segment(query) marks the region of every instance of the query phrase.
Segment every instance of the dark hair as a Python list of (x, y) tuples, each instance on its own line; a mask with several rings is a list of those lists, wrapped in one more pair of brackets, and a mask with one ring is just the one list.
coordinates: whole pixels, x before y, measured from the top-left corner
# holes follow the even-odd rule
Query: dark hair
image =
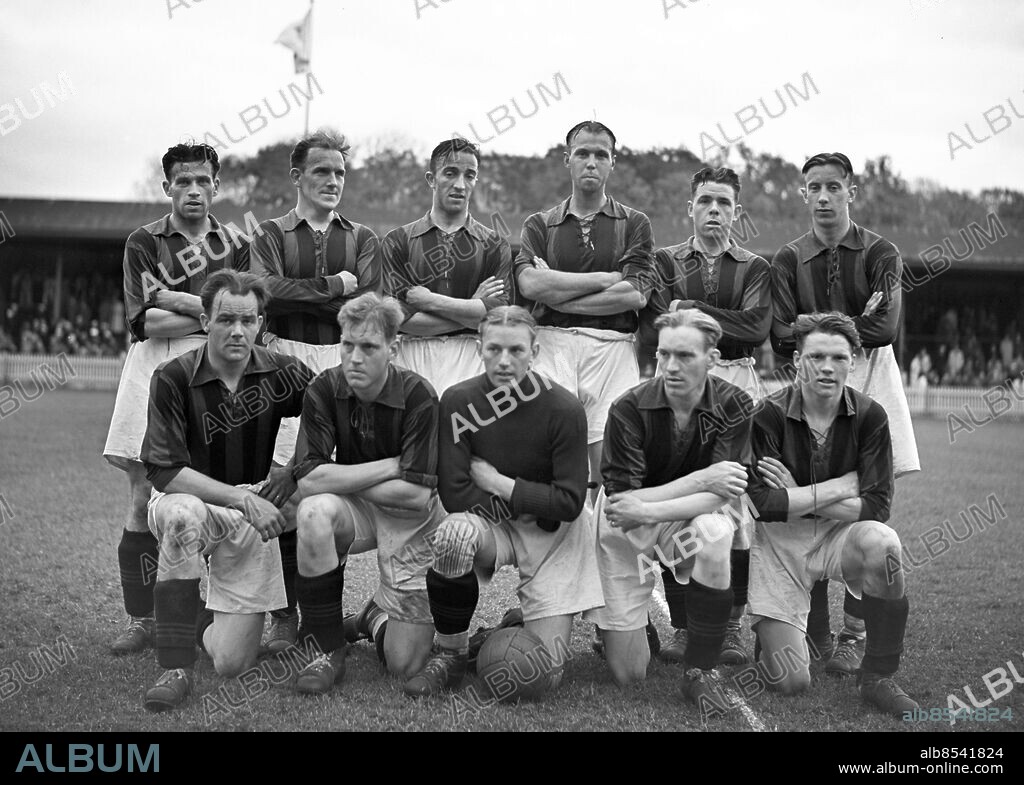
[(345, 136), (330, 129), (318, 129), (317, 131), (302, 138), (295, 145), (290, 156), (290, 167), (295, 169), (304, 170), (309, 151), (315, 148), (338, 151), (342, 154), (343, 160), (347, 160), (351, 148)]
[(250, 274), (238, 272), (232, 269), (221, 269), (209, 275), (201, 288), (200, 296), (203, 309), (208, 317), (212, 315), (212, 308), (218, 294), (223, 290), (232, 295), (244, 296), (250, 293), (255, 295), (258, 307), (258, 313), (263, 314), (266, 305), (269, 300), (269, 294), (262, 280)]
[(731, 187), (734, 191), (734, 198), (738, 200), (741, 188), (739, 175), (732, 169), (725, 167), (712, 168), (705, 167), (695, 173), (691, 181), (691, 197), (695, 195), (698, 188), (702, 185), (709, 183), (720, 183)]
[(397, 337), (399, 327), (405, 317), (404, 313), (398, 301), (390, 297), (383, 297), (373, 292), (368, 292), (347, 302), (341, 309), (338, 315), (338, 322), (344, 335), (348, 326), (356, 326), (369, 323), (378, 327), (389, 343)]
[(853, 168), (849, 158), (845, 154), (837, 152), (829, 153), (822, 152), (814, 155), (807, 159), (800, 172), (805, 175), (813, 167), (827, 165), (835, 165), (841, 168), (844, 172), (845, 176), (852, 181), (853, 173)]
[(581, 132), (585, 131), (594, 134), (604, 134), (608, 135), (612, 143), (612, 154), (615, 155), (616, 138), (613, 132), (605, 125), (597, 121), (584, 121), (572, 127), (566, 135), (566, 145), (567, 149), (571, 150), (574, 139)]
[(793, 324), (793, 336), (798, 351), (802, 351), (804, 343), (808, 335), (815, 332), (842, 336), (850, 343), (851, 353), (855, 353), (861, 348), (861, 340), (853, 319), (845, 314), (835, 311), (800, 314)]
[(480, 323), (478, 329), (482, 341), (485, 328), (489, 326), (513, 325), (524, 325), (528, 328), (531, 338), (531, 344), (537, 341), (537, 322), (531, 313), (521, 306), (514, 305), (496, 307), (488, 311)]
[(220, 169), (220, 163), (218, 154), (215, 148), (204, 143), (189, 142), (176, 145), (167, 149), (161, 160), (162, 167), (166, 181), (171, 181), (171, 171), (174, 165), (180, 163), (204, 162), (211, 164), (212, 174), (216, 178)]
[(666, 328), (689, 327), (696, 329), (704, 334), (705, 342), (705, 352), (716, 348), (723, 333), (721, 326), (713, 317), (697, 309), (686, 309), (663, 313), (654, 320), (654, 328), (659, 332)]
[(478, 147), (464, 138), (456, 137), (442, 141), (436, 146), (431, 153), (429, 161), (429, 171), (434, 174), (440, 166), (449, 159), (463, 152), (470, 153), (476, 158), (479, 166), (480, 152)]

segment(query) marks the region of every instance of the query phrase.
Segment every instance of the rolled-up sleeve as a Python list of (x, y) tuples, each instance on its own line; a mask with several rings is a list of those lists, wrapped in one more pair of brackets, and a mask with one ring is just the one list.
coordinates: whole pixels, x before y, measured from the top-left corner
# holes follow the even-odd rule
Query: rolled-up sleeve
[(647, 475), (646, 456), (643, 448), (645, 429), (641, 413), (632, 400), (627, 397), (618, 400), (611, 407), (605, 429), (603, 447), (601, 469), (604, 487), (606, 494), (618, 493), (642, 488)]

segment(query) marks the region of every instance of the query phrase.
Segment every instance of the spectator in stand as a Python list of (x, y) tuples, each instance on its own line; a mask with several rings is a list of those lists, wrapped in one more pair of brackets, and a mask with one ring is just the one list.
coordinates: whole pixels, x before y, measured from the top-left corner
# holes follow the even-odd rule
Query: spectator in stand
[(17, 346), (9, 333), (5, 330), (3, 326), (0, 326), (0, 353), (13, 353), (17, 352)]
[(964, 355), (958, 343), (954, 343), (947, 358), (943, 380), (943, 384), (956, 384), (964, 367), (965, 361)]

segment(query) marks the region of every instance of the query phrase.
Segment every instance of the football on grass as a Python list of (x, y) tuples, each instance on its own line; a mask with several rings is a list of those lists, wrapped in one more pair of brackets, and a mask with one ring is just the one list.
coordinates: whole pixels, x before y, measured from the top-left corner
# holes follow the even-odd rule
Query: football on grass
[(541, 697), (552, 687), (558, 667), (538, 636), (522, 627), (497, 629), (488, 637), (479, 653), (477, 661), (477, 673), (487, 690), (497, 701), (509, 703), (521, 700), (535, 700)]

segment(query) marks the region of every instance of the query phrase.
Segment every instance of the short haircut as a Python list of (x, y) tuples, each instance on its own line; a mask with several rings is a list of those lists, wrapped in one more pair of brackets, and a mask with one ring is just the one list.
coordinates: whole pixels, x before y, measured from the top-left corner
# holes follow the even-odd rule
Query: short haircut
[(819, 153), (814, 155), (807, 159), (800, 172), (804, 175), (814, 166), (833, 165), (837, 166), (843, 170), (846, 177), (852, 182), (853, 176), (853, 168), (849, 158), (845, 154), (838, 152), (831, 153)]
[(531, 345), (537, 341), (537, 322), (530, 312), (521, 306), (515, 305), (508, 306), (499, 306), (490, 310), (481, 321), (478, 328), (481, 341), (486, 327), (493, 326), (511, 326), (524, 325), (528, 328), (531, 338)]
[(615, 155), (616, 142), (616, 138), (614, 134), (607, 126), (600, 122), (596, 121), (586, 121), (579, 123), (569, 130), (566, 136), (566, 148), (571, 151), (573, 142), (578, 134), (585, 131), (594, 134), (605, 134), (610, 138), (612, 145), (612, 154)]
[(436, 146), (431, 153), (429, 161), (429, 172), (434, 173), (448, 160), (463, 152), (471, 154), (476, 158), (478, 165), (480, 161), (480, 152), (478, 147), (464, 138), (457, 138), (446, 139)]
[(731, 187), (734, 191), (734, 198), (738, 200), (741, 188), (739, 175), (733, 169), (725, 167), (712, 168), (705, 167), (695, 173), (691, 181), (691, 197), (695, 195), (700, 186), (709, 183), (720, 183)]
[(263, 314), (269, 298), (269, 294), (262, 280), (253, 275), (245, 273), (240, 273), (232, 269), (221, 269), (209, 275), (201, 288), (200, 295), (203, 310), (208, 317), (212, 316), (212, 309), (218, 294), (223, 291), (232, 295), (245, 296), (250, 293), (254, 294), (257, 301), (258, 313)]
[(180, 163), (210, 163), (213, 175), (216, 179), (220, 169), (220, 163), (218, 154), (215, 148), (204, 143), (189, 142), (180, 144), (170, 147), (162, 157), (161, 162), (166, 181), (171, 181), (171, 172), (174, 165)]
[(371, 325), (379, 329), (389, 344), (397, 337), (399, 327), (404, 320), (405, 315), (398, 301), (390, 297), (384, 297), (372, 292), (368, 292), (347, 302), (341, 309), (338, 315), (338, 322), (344, 335), (351, 328), (363, 325)]
[(330, 129), (318, 129), (317, 131), (300, 139), (293, 148), (290, 157), (290, 167), (304, 171), (309, 151), (315, 148), (339, 151), (342, 155), (344, 161), (348, 159), (350, 146), (345, 136)]
[(697, 309), (685, 309), (661, 314), (654, 322), (654, 327), (659, 332), (666, 328), (689, 327), (696, 329), (704, 334), (705, 342), (705, 352), (715, 348), (722, 336), (722, 328), (716, 319)]
[(802, 351), (805, 340), (811, 334), (815, 332), (826, 334), (840, 335), (846, 339), (850, 345), (851, 353), (856, 353), (861, 347), (861, 340), (853, 319), (845, 314), (835, 311), (800, 314), (793, 324), (793, 336), (798, 351)]

